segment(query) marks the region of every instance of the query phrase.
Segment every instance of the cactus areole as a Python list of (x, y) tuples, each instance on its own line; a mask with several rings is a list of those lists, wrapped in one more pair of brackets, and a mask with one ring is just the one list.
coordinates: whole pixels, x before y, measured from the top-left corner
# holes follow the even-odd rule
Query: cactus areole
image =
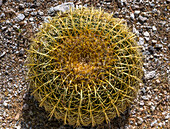
[(65, 124), (79, 126), (83, 125), (84, 126), (100, 124), (104, 121), (108, 122), (125, 111), (128, 106), (135, 98), (142, 75), (142, 62), (141, 55), (138, 49), (139, 47), (134, 39), (135, 35), (128, 28), (125, 21), (121, 19), (115, 18), (110, 14), (103, 11), (92, 8), (81, 8), (79, 9), (72, 9), (64, 13), (60, 13), (51, 19), (48, 23), (44, 23), (33, 39), (28, 52), (27, 64), (29, 70), (28, 74), (31, 88), (33, 89), (33, 94), (40, 104), (40, 106), (44, 106), (46, 111), (49, 112), (49, 119), (53, 116), (64, 121)]

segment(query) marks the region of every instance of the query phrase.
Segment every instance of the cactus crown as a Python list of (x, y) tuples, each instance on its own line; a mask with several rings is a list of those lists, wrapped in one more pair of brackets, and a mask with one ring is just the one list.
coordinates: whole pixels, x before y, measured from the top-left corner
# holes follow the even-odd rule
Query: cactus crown
[(58, 119), (62, 119), (66, 125), (66, 123), (77, 126), (82, 125), (86, 126), (90, 124), (93, 126), (101, 123), (105, 120), (108, 122), (117, 115), (125, 111), (126, 108), (135, 97), (136, 95), (142, 74), (141, 55), (138, 49), (138, 45), (134, 39), (135, 35), (129, 31), (129, 29), (123, 20), (114, 18), (109, 14), (103, 11), (92, 8), (79, 8), (59, 15), (55, 17), (47, 23), (44, 23), (40, 30), (36, 35), (30, 47), (28, 61), (30, 82), (35, 98), (40, 102), (40, 106), (44, 106), (46, 110), (50, 112), (50, 119), (53, 115)]

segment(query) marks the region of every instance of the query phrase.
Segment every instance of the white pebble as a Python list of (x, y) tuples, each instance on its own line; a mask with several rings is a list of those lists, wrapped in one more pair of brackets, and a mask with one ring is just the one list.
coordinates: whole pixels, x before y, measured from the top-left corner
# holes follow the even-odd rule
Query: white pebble
[(142, 34), (146, 37), (149, 37), (150, 35), (147, 31)]

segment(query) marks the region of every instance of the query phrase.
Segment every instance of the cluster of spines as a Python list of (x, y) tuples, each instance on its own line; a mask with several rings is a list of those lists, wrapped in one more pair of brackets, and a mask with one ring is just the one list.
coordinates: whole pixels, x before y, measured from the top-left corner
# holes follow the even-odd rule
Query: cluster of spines
[(29, 56), (28, 60), (30, 83), (33, 89), (33, 93), (36, 99), (40, 101), (40, 106), (44, 106), (46, 110), (50, 112), (50, 119), (54, 114), (57, 119), (63, 119), (65, 124), (67, 123), (79, 126), (80, 125), (87, 125), (92, 124), (92, 126), (102, 123), (104, 119), (108, 122), (117, 115), (124, 111), (129, 104), (135, 97), (142, 74), (141, 73), (141, 58), (136, 41), (134, 40), (135, 35), (129, 31), (124, 21), (120, 19), (112, 18), (111, 14), (105, 13), (101, 10), (82, 8), (73, 11), (72, 9), (68, 12), (57, 16), (48, 23), (44, 23), (39, 33), (38, 32), (35, 39), (34, 39), (29, 51)]

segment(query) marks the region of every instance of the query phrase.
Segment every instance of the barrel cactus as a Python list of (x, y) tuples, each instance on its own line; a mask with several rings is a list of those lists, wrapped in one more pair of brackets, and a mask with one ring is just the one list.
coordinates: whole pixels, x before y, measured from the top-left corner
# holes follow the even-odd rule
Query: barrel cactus
[(124, 20), (116, 18), (100, 9), (88, 8), (80, 8), (78, 9), (72, 9), (64, 13), (60, 13), (51, 19), (48, 23), (44, 23), (37, 34), (33, 37), (28, 54), (27, 62), (28, 68), (28, 73), (31, 89), (33, 89), (33, 95), (45, 109), (49, 114), (49, 119), (53, 116), (64, 121), (64, 124), (79, 126), (83, 125), (84, 126), (100, 124), (104, 121), (108, 122), (116, 116), (118, 116), (126, 110), (136, 96), (142, 75), (142, 61), (140, 52), (134, 34), (129, 29)]

